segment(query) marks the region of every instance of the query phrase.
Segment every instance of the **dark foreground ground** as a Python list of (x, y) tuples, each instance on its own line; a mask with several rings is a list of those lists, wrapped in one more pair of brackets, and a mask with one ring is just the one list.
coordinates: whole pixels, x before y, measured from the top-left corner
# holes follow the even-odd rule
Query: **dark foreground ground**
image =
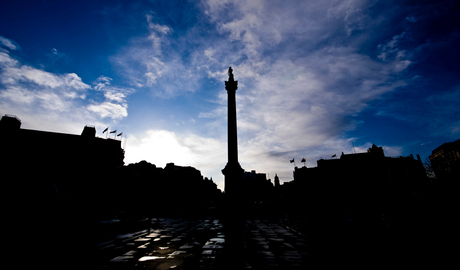
[(138, 232), (137, 237), (120, 241), (111, 246), (107, 246), (98, 251), (97, 266), (108, 269), (233, 269), (237, 268), (246, 269), (301, 269), (308, 264), (310, 255), (308, 240), (303, 236), (290, 230), (281, 224), (257, 219), (242, 221), (241, 228), (231, 228), (232, 232), (225, 226), (237, 226), (236, 224), (228, 225), (223, 221), (215, 219), (196, 220), (192, 221), (180, 219), (153, 219), (152, 229)]
[(14, 239), (9, 250), (12, 255), (5, 256), (5, 263), (12, 263), (15, 269), (42, 268), (51, 269), (212, 269), (299, 269), (339, 267), (367, 268), (405, 266), (413, 267), (429, 264), (439, 266), (449, 263), (455, 256), (453, 249), (448, 247), (455, 242), (447, 230), (439, 230), (440, 226), (430, 232), (425, 225), (408, 224), (405, 228), (391, 229), (363, 223), (348, 222), (339, 226), (329, 226), (325, 224), (315, 227), (308, 228), (286, 219), (242, 218), (223, 219), (213, 218), (195, 219), (173, 218), (153, 218), (150, 222), (144, 218), (131, 222), (128, 226), (122, 227), (117, 224), (104, 224), (97, 228), (90, 228), (81, 223), (47, 223), (46, 227), (40, 226), (32, 220), (23, 225), (23, 229), (10, 235)]

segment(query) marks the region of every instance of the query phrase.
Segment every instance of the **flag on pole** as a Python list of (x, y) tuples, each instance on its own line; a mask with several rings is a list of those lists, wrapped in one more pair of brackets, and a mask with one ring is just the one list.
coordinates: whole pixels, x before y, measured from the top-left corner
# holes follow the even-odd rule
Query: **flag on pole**
[(103, 134), (108, 131), (109, 128), (107, 126), (106, 130), (105, 128), (103, 132), (102, 131)]
[(304, 158), (302, 158), (301, 162), (306, 162), (306, 159)]
[(117, 137), (122, 135), (123, 132), (122, 132), (118, 134)]
[(294, 157), (291, 161), (290, 159), (290, 163), (294, 163), (295, 159), (294, 161)]
[(116, 130), (112, 131), (109, 133), (116, 133), (118, 131)]

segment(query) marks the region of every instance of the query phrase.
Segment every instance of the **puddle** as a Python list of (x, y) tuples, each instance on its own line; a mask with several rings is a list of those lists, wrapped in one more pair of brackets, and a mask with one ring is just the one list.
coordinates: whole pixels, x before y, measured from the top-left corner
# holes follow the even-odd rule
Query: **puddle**
[(139, 249), (143, 249), (148, 247), (146, 246), (150, 245), (147, 243), (143, 245), (142, 245), (136, 248), (138, 248)]
[(138, 260), (141, 261), (147, 261), (151, 260), (164, 259), (164, 257), (154, 256), (145, 256), (143, 257), (142, 257)]
[(201, 248), (206, 249), (220, 249), (224, 247), (220, 245), (207, 245), (209, 244), (205, 245)]
[(210, 241), (218, 243), (224, 243), (225, 241), (225, 239), (223, 238), (212, 238), (208, 241)]
[(133, 241), (137, 242), (143, 242), (150, 241), (150, 238), (139, 238)]
[(174, 251), (174, 252), (170, 254), (167, 258), (170, 259), (176, 258), (176, 256), (183, 255), (184, 255), (188, 252), (184, 251)]
[(174, 256), (182, 254), (185, 254), (187, 252), (185, 251), (174, 251), (174, 252), (170, 254), (170, 256)]

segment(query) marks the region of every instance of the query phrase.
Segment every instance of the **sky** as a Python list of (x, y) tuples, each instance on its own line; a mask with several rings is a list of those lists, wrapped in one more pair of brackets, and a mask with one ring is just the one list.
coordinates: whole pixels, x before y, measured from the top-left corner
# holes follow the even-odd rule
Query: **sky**
[(224, 83), (230, 65), (239, 86), (236, 95), (237, 109), (239, 162), (245, 170), (266, 173), (272, 180), (277, 173), (281, 182), (293, 180), (293, 164), (288, 161), (295, 158), (296, 166), (303, 166), (300, 160), (305, 157), (307, 167), (316, 167), (317, 159), (364, 151), (373, 144), (383, 147), (386, 156), (396, 157), (420, 154), (423, 161), (441, 144), (460, 139), (460, 5), (458, 1), (451, 1), (281, 0), (123, 1), (119, 0), (95, 1), (24, 1), (18, 0), (3, 3), (0, 12), (0, 114), (14, 114), (22, 120), (22, 128), (76, 134), (80, 134), (85, 125), (95, 125), (98, 136), (105, 138), (104, 129), (117, 130), (125, 147), (125, 165), (145, 160), (161, 168), (170, 162), (182, 166), (193, 166), (223, 189), (224, 178), (221, 172), (227, 162), (227, 94)]

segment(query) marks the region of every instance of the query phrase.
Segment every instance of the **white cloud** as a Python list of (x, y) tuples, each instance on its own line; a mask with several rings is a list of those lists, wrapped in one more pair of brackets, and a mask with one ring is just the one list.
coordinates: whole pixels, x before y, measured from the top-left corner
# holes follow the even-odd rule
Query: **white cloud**
[(125, 101), (126, 95), (122, 93), (118, 93), (114, 91), (109, 91), (104, 93), (104, 97), (108, 100), (118, 102), (120, 103)]
[(1, 83), (6, 84), (31, 83), (35, 84), (39, 86), (50, 88), (60, 88), (64, 87), (79, 90), (89, 89), (90, 86), (82, 82), (81, 78), (77, 75), (73, 73), (63, 74), (55, 74), (38, 69), (34, 68), (30, 66), (23, 65), (19, 67), (15, 67), (10, 64), (17, 64), (17, 62), (9, 61), (10, 65), (2, 70)]
[(377, 47), (380, 51), (379, 55), (377, 57), (383, 60), (388, 60), (388, 59), (396, 55), (400, 56), (398, 47), (400, 42), (405, 38), (406, 34), (405, 32), (401, 33), (401, 34), (393, 36), (392, 39), (385, 43), (377, 45), (379, 46)]
[(395, 71), (398, 72), (405, 70), (412, 62), (409, 60), (401, 60), (403, 61), (399, 61), (395, 63)]
[(163, 34), (167, 34), (173, 31), (172, 30), (170, 27), (169, 27), (165, 25), (156, 24), (152, 22), (153, 16), (147, 13), (146, 18), (148, 22), (148, 25), (149, 29), (153, 30), (157, 32), (159, 32)]
[(18, 61), (10, 57), (7, 53), (1, 52), (0, 53), (0, 63), (2, 68), (10, 67), (14, 66), (18, 64)]
[(16, 50), (20, 47), (12, 41), (8, 39), (1, 36), (0, 37), (0, 44), (1, 44), (6, 47), (10, 49), (11, 50)]
[(36, 98), (36, 94), (21, 87), (15, 86), (13, 86), (1, 92), (0, 93), (0, 98), (9, 100), (15, 103), (22, 104), (22, 105), (27, 104), (31, 104)]
[(102, 102), (104, 103), (96, 104), (92, 104), (87, 106), (87, 109), (97, 114), (101, 117), (104, 118), (109, 117), (113, 119), (121, 119), (127, 116), (128, 115), (127, 110), (127, 105), (125, 104), (119, 104), (108, 102)]
[(0, 96), (3, 102), (7, 101), (20, 106), (29, 106), (54, 111), (67, 111), (73, 108), (72, 101), (78, 98), (83, 98), (85, 91), (91, 87), (82, 82), (81, 78), (77, 75), (73, 73), (63, 74), (55, 74), (26, 65), (23, 65), (6, 53), (1, 53), (1, 67), (0, 78), (1, 88)]
[(111, 84), (112, 78), (111, 78), (104, 76), (99, 76), (93, 83), (93, 88), (99, 91), (103, 90), (103, 88), (104, 88)]
[(114, 86), (110, 85), (113, 79), (105, 76), (101, 76), (93, 82), (93, 88), (98, 91), (102, 91), (104, 95), (106, 101), (101, 103), (94, 103), (87, 106), (88, 110), (89, 110), (99, 115), (100, 117), (104, 118), (108, 117), (114, 119), (121, 119), (127, 116), (128, 114), (127, 110), (128, 106), (126, 99), (128, 95), (134, 93), (134, 89)]
[(154, 17), (147, 13), (146, 18), (148, 25), (148, 36), (140, 37), (133, 37), (128, 45), (120, 49), (119, 52), (111, 57), (112, 63), (118, 68), (118, 72), (127, 79), (133, 86), (141, 88), (149, 88), (154, 96), (165, 97), (174, 97), (185, 92), (193, 92), (199, 87), (196, 71), (196, 65), (188, 65), (177, 50), (172, 50), (169, 46), (171, 42), (169, 34), (173, 32), (173, 29), (166, 25), (157, 24), (152, 22)]
[(117, 67), (121, 75), (128, 79), (133, 86), (141, 88), (149, 88), (154, 96), (167, 97), (173, 97), (186, 92), (194, 92), (199, 86), (196, 71), (186, 65), (177, 52), (170, 51), (167, 56), (161, 54), (155, 49), (153, 50), (141, 40), (135, 39), (131, 45), (124, 48), (118, 53), (112, 57), (112, 61)]

